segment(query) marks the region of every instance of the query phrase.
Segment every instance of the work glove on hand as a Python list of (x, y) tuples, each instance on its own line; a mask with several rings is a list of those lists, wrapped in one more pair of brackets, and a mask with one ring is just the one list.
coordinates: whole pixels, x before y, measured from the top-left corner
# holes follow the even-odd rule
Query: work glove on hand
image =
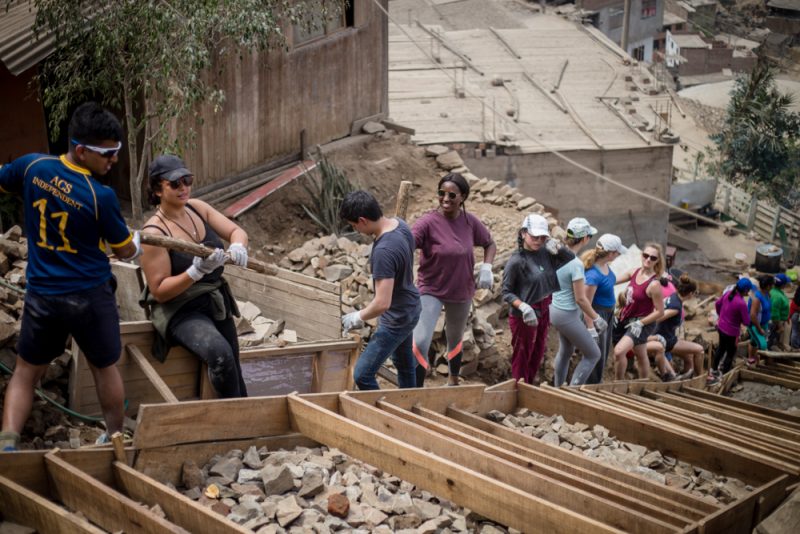
[(529, 326), (538, 326), (538, 318), (535, 312), (531, 306), (524, 302), (519, 305), (518, 310), (522, 313), (522, 317), (525, 324)]
[(203, 276), (211, 273), (218, 268), (224, 265), (225, 261), (225, 254), (223, 250), (218, 248), (212, 254), (205, 258), (198, 257), (194, 257), (193, 263), (185, 272), (196, 282), (203, 278)]
[(594, 320), (593, 318), (593, 323), (594, 327), (599, 334), (605, 331), (608, 327), (608, 322), (598, 315)]
[(480, 268), (479, 275), (478, 283), (477, 285), (478, 289), (492, 289), (493, 282), (492, 267), (491, 263), (482, 263)]
[(633, 337), (638, 338), (641, 334), (644, 325), (638, 318), (628, 324), (626, 327), (630, 332)]
[(561, 243), (557, 240), (552, 238), (548, 238), (545, 243), (545, 250), (552, 255), (556, 255), (561, 247)]
[(238, 266), (242, 267), (246, 267), (248, 259), (248, 253), (246, 247), (241, 243), (232, 243), (228, 249), (227, 253), (233, 263)]
[(132, 242), (135, 247), (135, 251), (133, 255), (129, 257), (125, 258), (120, 258), (122, 261), (131, 262), (140, 256), (142, 252), (141, 245), (141, 235), (138, 230), (133, 232)]
[(345, 332), (355, 329), (359, 329), (363, 327), (364, 323), (360, 315), (360, 311), (355, 311), (342, 316), (342, 327)]
[(595, 343), (599, 343), (599, 335), (598, 331), (594, 328), (587, 328), (588, 331)]

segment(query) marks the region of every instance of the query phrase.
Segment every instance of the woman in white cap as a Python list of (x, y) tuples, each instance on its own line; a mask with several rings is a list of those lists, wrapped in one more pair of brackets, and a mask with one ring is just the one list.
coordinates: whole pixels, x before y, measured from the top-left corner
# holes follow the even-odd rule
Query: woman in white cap
[[(190, 197), (194, 176), (176, 155), (159, 155), (149, 167), (148, 200), (158, 209), (143, 227), (142, 233), (167, 236), (216, 249), (208, 258), (194, 257), (190, 254), (153, 246), (144, 245), (141, 265), (147, 280), (146, 303), (150, 306), (151, 318), (156, 333), (152, 355), (163, 362), (170, 347), (174, 345), (182, 346), (208, 364), (209, 379), (218, 396), (223, 398), (246, 397), (247, 393), (240, 366), (238, 338), (233, 316), (239, 314), (235, 301), (222, 275), (227, 258), (239, 266), (246, 266), (248, 237), (243, 229), (205, 202)], [(225, 252), (222, 238), (232, 243)]]
[[(598, 239), (595, 247), (585, 252), (581, 257), (585, 270), (585, 289), (586, 297), (591, 303), (592, 308), (608, 325), (612, 322), (616, 300), (614, 289), (616, 282), (616, 275), (610, 268), (610, 263), (620, 256), (627, 253), (627, 248), (623, 246), (621, 239), (613, 234), (603, 234)], [(604, 332), (598, 332), (598, 343), (600, 351), (600, 357), (586, 383), (591, 384), (597, 384), (602, 382), (606, 362), (611, 349), (611, 329), (607, 328)], [(592, 321), (586, 321), (587, 329), (594, 326)]]
[(529, 214), (523, 221), (517, 237), (518, 248), (509, 259), (505, 267), (503, 277), (503, 300), (509, 304), (509, 324), (512, 335), (512, 375), (515, 380), (523, 380), (527, 383), (534, 384), (544, 356), (549, 325), (549, 307), (552, 293), (559, 289), (556, 270), (574, 258), (574, 254), (569, 249), (550, 237), (547, 220), (539, 214)]
[[(574, 371), (570, 385), (583, 385), (586, 381), (600, 358), (600, 351), (597, 341), (599, 333), (605, 331), (609, 323), (591, 308), (591, 301), (586, 297), (584, 285), (585, 274), (583, 264), (579, 258), (575, 257), (556, 271), (560, 289), (553, 294), (550, 310), (551, 323), (559, 332), (559, 347), (554, 364), (554, 386), (559, 387), (566, 382), (570, 361), (575, 348), (579, 349), (583, 356)], [(598, 231), (584, 218), (574, 218), (567, 224), (567, 236), (565, 244), (576, 255)]]

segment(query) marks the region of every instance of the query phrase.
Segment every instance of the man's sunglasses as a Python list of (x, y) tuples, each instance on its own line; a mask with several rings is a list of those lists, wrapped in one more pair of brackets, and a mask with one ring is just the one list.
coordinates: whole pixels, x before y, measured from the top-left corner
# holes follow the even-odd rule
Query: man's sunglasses
[(454, 200), (458, 195), (457, 193), (453, 192), (448, 192), (443, 190), (439, 190), (438, 193), (438, 197), (442, 198), (446, 195), (450, 200)]
[(644, 259), (649, 259), (654, 262), (658, 261), (659, 259), (659, 257), (654, 255), (650, 255), (646, 253), (642, 253), (643, 260)]
[(118, 154), (122, 147), (122, 142), (120, 141), (118, 142), (116, 147), (98, 147), (81, 143), (74, 139), (70, 140), (74, 145), (78, 146), (82, 146), (86, 149), (97, 154), (102, 157), (107, 158), (113, 158)]
[(187, 175), (179, 178), (175, 180), (166, 181), (173, 190), (177, 190), (181, 185), (190, 186), (193, 184), (193, 175)]

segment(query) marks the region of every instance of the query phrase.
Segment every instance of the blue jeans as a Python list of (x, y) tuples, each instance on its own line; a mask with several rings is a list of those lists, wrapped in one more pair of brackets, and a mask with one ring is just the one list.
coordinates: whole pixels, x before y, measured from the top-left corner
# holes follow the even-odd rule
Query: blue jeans
[(380, 389), (376, 377), (378, 370), (391, 354), (397, 372), (399, 388), (411, 388), (416, 387), (416, 380), (415, 371), (416, 363), (413, 353), (413, 332), (416, 321), (408, 326), (397, 330), (380, 326), (374, 331), (366, 347), (356, 363), (354, 370), (354, 378), (356, 386), (359, 390), (375, 390)]

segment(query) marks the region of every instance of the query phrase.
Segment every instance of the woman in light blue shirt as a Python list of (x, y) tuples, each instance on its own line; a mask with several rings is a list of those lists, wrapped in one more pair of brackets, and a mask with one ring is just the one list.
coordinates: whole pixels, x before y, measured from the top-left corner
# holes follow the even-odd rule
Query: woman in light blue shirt
[[(581, 385), (585, 383), (600, 358), (600, 350), (596, 340), (598, 333), (605, 330), (609, 324), (591, 307), (591, 302), (586, 296), (584, 285), (584, 267), (580, 259), (576, 257), (558, 269), (556, 274), (559, 282), (560, 290), (555, 292), (550, 307), (551, 323), (559, 333), (559, 349), (555, 359), (554, 386), (559, 387), (566, 382), (570, 361), (575, 348), (579, 349), (583, 356), (574, 371), (570, 385)], [(576, 255), (598, 231), (582, 218), (575, 218), (568, 222), (566, 244)], [(582, 313), (591, 321), (592, 327), (587, 329)]]

